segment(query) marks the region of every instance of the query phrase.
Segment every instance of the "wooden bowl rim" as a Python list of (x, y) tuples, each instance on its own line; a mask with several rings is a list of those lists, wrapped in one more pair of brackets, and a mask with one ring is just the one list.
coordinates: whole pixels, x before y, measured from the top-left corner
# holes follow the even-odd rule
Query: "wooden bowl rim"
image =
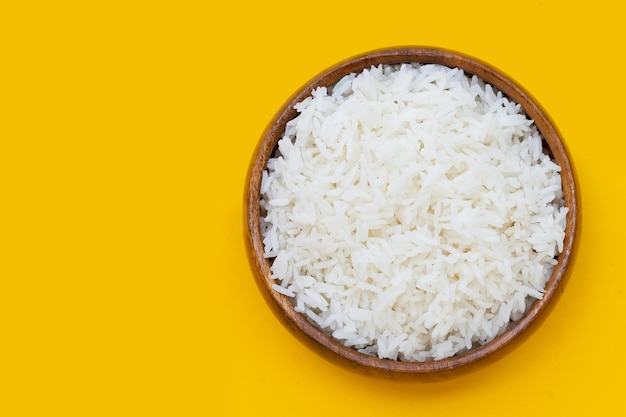
[[(251, 160), (246, 179), (244, 199), (244, 234), (249, 261), (256, 283), (265, 299), (277, 317), (298, 339), (330, 361), (370, 375), (395, 377), (408, 375), (435, 378), (457, 375), (456, 371), (484, 361), (487, 357), (496, 358), (502, 356), (506, 347), (512, 347), (514, 341), (520, 342), (530, 334), (529, 329), (536, 326), (547, 314), (563, 291), (577, 242), (578, 210), (576, 181), (569, 155), (560, 133), (548, 115), (535, 99), (519, 84), (492, 66), (478, 59), (465, 54), (440, 48), (424, 47), (396, 47), (371, 51), (343, 61), (322, 72), (304, 85), (289, 98), (276, 114), (261, 136)], [(342, 344), (326, 334), (296, 311), (288, 298), (272, 289), (274, 282), (270, 277), (270, 262), (263, 257), (263, 244), (260, 226), (259, 198), (262, 173), (279, 140), (283, 135), (286, 123), (297, 115), (294, 105), (310, 95), (315, 88), (334, 84), (345, 75), (379, 64), (411, 63), (438, 64), (462, 69), (467, 74), (473, 74), (496, 87), (511, 99), (520, 104), (528, 116), (533, 119), (556, 163), (560, 166), (565, 201), (568, 211), (563, 251), (546, 286), (543, 298), (535, 302), (518, 321), (514, 322), (504, 333), (484, 345), (446, 359), (426, 362), (407, 362), (382, 359), (363, 354)]]

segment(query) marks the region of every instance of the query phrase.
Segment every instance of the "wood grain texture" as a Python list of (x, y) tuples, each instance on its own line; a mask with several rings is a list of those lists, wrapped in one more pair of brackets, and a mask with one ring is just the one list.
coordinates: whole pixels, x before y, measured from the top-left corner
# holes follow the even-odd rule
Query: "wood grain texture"
[[(402, 47), (374, 51), (342, 62), (328, 69), (307, 83), (287, 100), (263, 133), (253, 154), (246, 179), (243, 205), (244, 213), (244, 236), (249, 262), (257, 284), (264, 298), (278, 319), (299, 339), (313, 350), (332, 362), (368, 375), (395, 379), (418, 378), (428, 381), (450, 378), (476, 369), (503, 356), (529, 336), (547, 315), (562, 293), (573, 264), (576, 249), (580, 215), (575, 174), (566, 147), (558, 130), (545, 111), (527, 91), (500, 71), (477, 59), (458, 53), (446, 50), (420, 47)], [(489, 343), (453, 357), (431, 362), (402, 362), (372, 357), (345, 346), (325, 334), (302, 315), (296, 312), (289, 299), (273, 290), (270, 275), (270, 261), (263, 257), (263, 246), (260, 225), (260, 209), (259, 204), (262, 173), (284, 132), (286, 123), (298, 115), (293, 106), (310, 95), (315, 88), (334, 84), (347, 74), (360, 71), (372, 65), (406, 63), (410, 62), (439, 64), (463, 69), (466, 73), (476, 75), (499, 89), (512, 100), (520, 104), (529, 118), (533, 119), (544, 140), (544, 145), (562, 170), (561, 174), (565, 201), (568, 211), (563, 251), (546, 286), (543, 298), (536, 301), (518, 321), (514, 323), (502, 334)]]

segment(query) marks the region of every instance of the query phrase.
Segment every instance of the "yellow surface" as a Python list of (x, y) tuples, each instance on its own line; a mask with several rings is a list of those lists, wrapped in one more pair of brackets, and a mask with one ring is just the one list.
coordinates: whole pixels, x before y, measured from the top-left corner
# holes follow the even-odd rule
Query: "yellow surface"
[[(232, 416), (266, 415), (283, 416), (440, 415), (617, 415), (625, 413), (626, 360), (623, 351), (626, 329), (624, 242), (626, 236), (624, 162), (624, 13), (616, 1), (581, 2), (538, 0), (519, 2), (419, 1), (365, 2), (319, 1), (221, 2), (4, 2), (0, 8), (0, 159), (2, 260), (0, 264), (0, 416), (75, 416), (107, 415)], [(523, 84), (543, 105), (562, 131), (577, 171), (584, 205), (580, 251), (564, 296), (543, 326), (509, 356), (475, 373), (449, 381), (431, 384), (375, 380), (335, 367), (301, 345), (276, 321), (254, 284), (243, 249), (241, 204), (246, 167), (261, 132), (286, 98), (311, 77), (340, 60), (373, 49), (397, 45), (431, 45), (460, 51), (487, 61)]]

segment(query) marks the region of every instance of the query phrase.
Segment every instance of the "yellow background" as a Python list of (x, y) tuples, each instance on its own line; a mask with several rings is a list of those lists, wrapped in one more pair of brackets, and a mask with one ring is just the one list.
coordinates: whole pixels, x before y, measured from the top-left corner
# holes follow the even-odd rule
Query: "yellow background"
[[(281, 416), (434, 415), (615, 415), (625, 413), (626, 363), (624, 349), (626, 323), (624, 241), (625, 234), (624, 127), (624, 12), (615, 0), (586, 2), (531, 0), (522, 2), (447, 0), (443, 1), (292, 1), (239, 2), (3, 2), (0, 8), (0, 182), (1, 186), (0, 343), (0, 415), (77, 416), (106, 415), (230, 416), (269, 415)], [(513, 77), (537, 98), (561, 129), (577, 171), (583, 204), (582, 231), (578, 257), (564, 295), (541, 328), (509, 356), (474, 373), (448, 381), (428, 384), (376, 380), (336, 367), (305, 348), (280, 325), (262, 299), (248, 268), (242, 237), (242, 195), (246, 169), (257, 140), (281, 103), (307, 80), (338, 61), (373, 49), (398, 45), (430, 45), (456, 50), (483, 59)]]

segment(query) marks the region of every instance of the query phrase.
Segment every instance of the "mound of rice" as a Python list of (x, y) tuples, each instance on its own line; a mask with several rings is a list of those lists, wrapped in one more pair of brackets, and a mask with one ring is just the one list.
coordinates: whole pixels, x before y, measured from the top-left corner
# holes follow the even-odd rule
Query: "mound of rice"
[(543, 152), (541, 135), (519, 106), (477, 77), (468, 77), (462, 70), (436, 65), (379, 65), (345, 77), (331, 88), (320, 87), (296, 107), (299, 115), (288, 123), (275, 156), (269, 160), (261, 185), (262, 230), (266, 257), (272, 259), (273, 289), (292, 298), (297, 311), (345, 345), (380, 358), (408, 361), (440, 360), (488, 342), (521, 317), (535, 299), (539, 299), (563, 246), (566, 216), (559, 167)]

